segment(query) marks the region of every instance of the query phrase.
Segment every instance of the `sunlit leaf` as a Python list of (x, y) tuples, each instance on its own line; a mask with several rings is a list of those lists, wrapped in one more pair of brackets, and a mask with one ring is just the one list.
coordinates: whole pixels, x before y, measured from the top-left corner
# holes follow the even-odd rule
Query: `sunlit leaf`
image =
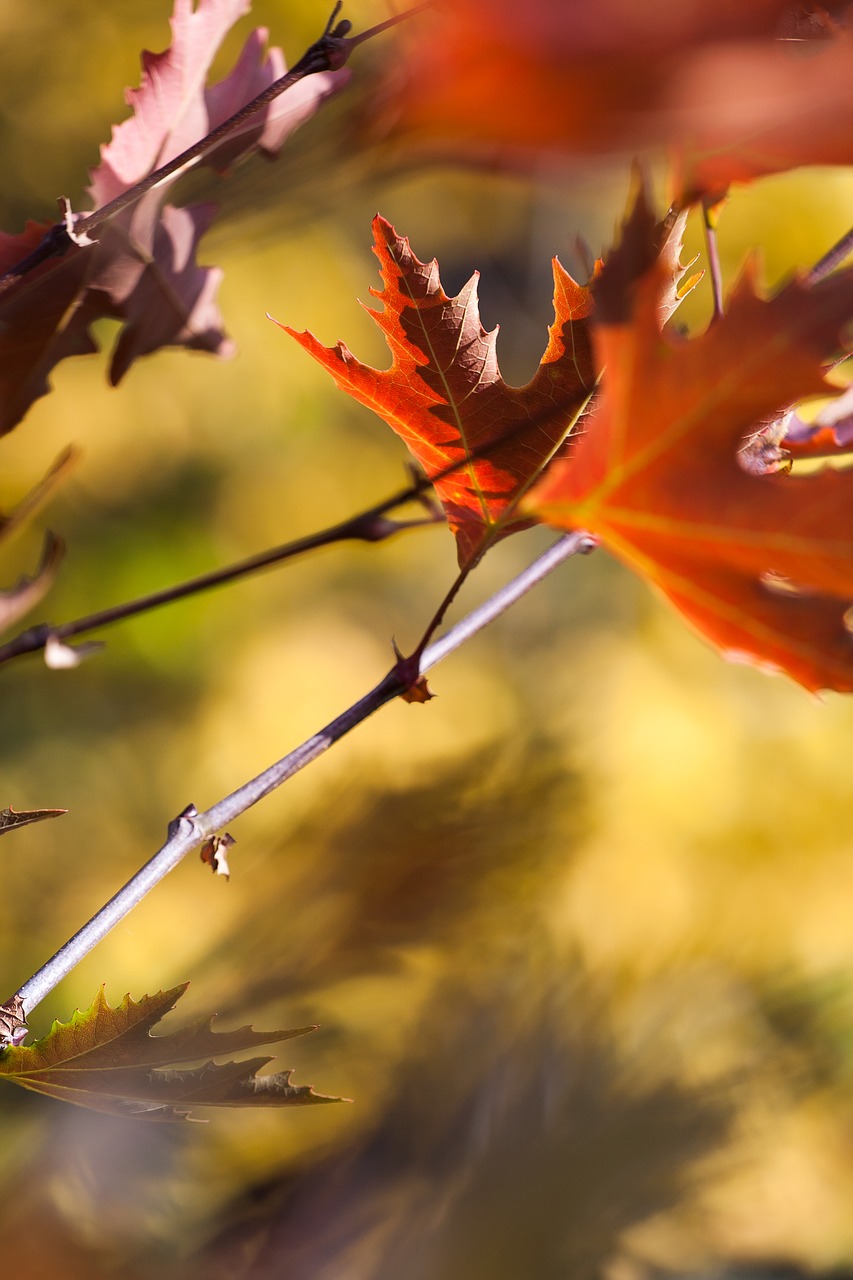
[(823, 370), (839, 350), (843, 327), (853, 319), (853, 271), (843, 272), (811, 288), (794, 281), (768, 300), (757, 294), (752, 270), (742, 275), (725, 312), (702, 336), (688, 340), (663, 332), (662, 301), (672, 291), (672, 263), (648, 260), (657, 233), (652, 217), (640, 200), (629, 223), (623, 243), (637, 245), (633, 255), (617, 251), (615, 279), (608, 264), (602, 273), (595, 336), (596, 353), (605, 370), (601, 398), (569, 462), (557, 464), (530, 496), (526, 508), (557, 527), (589, 529), (623, 561), (661, 589), (691, 624), (729, 657), (783, 670), (809, 689), (853, 690), (853, 637), (846, 621), (853, 597), (853, 472), (825, 470), (816, 474), (758, 474), (744, 466), (741, 451), (746, 442), (796, 400), (829, 392)]
[(436, 481), (435, 488), (457, 540), (460, 565), (470, 564), (489, 538), (525, 527), (528, 522), (512, 518), (512, 506), (557, 450), (593, 392), (595, 384), (586, 319), (591, 309), (591, 295), (554, 260), (554, 319), (545, 353), (533, 379), (523, 388), (508, 387), (499, 373), (496, 350), (497, 329), (487, 334), (480, 323), (476, 274), (455, 298), (448, 298), (441, 285), (437, 261), (423, 264), (385, 219), (374, 219), (375, 252), (381, 264), (384, 289), (371, 291), (385, 309), (367, 309), (385, 336), (393, 358), (388, 370), (376, 370), (358, 361), (343, 343), (327, 349), (311, 334), (286, 330), (330, 372), (339, 386), (381, 416), (401, 438), (430, 478), (456, 465), (458, 469)]

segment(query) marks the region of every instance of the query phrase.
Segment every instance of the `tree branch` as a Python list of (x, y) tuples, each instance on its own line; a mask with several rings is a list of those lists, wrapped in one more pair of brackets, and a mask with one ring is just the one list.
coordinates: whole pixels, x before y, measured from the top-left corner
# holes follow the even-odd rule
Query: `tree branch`
[[(442, 522), (444, 516), (425, 497), (432, 482), (423, 476), (410, 486), (382, 502), (336, 525), (265, 551), (231, 565), (59, 625), (44, 623), (28, 628), (0, 647), (0, 665), (30, 653), (43, 650), (52, 639), (64, 641), (102, 628), (245, 577), (264, 568), (282, 563), (314, 549), (347, 540), (378, 542), (404, 530)], [(397, 507), (420, 499), (430, 513), (422, 519), (398, 520), (389, 519), (386, 513)]]
[(850, 228), (822, 257), (805, 276), (805, 283), (813, 285), (824, 279), (840, 266), (853, 251), (853, 228)]
[[(118, 893), (0, 1008), (0, 1045), (18, 1043), (26, 1037), (25, 1018), (53, 989), (188, 853), (204, 844), (220, 830), (288, 780), (382, 706), (410, 688), (412, 680), (404, 662), (396, 664), (374, 688), (323, 729), (202, 814), (191, 804), (170, 824), (167, 841)], [(597, 543), (588, 533), (577, 532), (563, 536), (523, 571), (422, 653), (419, 675), (428, 671), (497, 618), (569, 557), (591, 551)]]

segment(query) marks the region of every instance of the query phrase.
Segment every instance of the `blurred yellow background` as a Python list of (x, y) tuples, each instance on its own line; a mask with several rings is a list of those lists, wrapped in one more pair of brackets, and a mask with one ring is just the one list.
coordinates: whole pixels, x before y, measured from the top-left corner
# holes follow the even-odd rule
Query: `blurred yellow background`
[[(394, 703), (236, 824), (229, 885), (189, 859), (83, 963), (31, 1019), (39, 1034), (106, 985), (109, 1001), (193, 980), (174, 1022), (216, 1009), (225, 1025), (323, 1025), (314, 1036), (285, 1046), (279, 1065), (354, 1104), (301, 1111), (210, 1113), (210, 1124), (169, 1127), (105, 1119), (6, 1086), (0, 1092), (5, 1263), (35, 1276), (272, 1276), (385, 1278), (630, 1277), (781, 1258), (814, 1269), (853, 1257), (853, 776), (853, 703), (724, 663), (603, 553), (571, 563), (430, 677), (437, 698), (424, 707)], [(508, 381), (527, 381), (545, 345), (552, 254), (578, 273), (577, 234), (598, 254), (610, 245), (628, 194), (628, 161), (546, 168), (521, 178), (389, 162), (376, 138), (359, 148), (351, 121), (384, 52), (377, 41), (354, 60), (355, 85), (299, 133), (273, 166), (258, 160), (199, 193), (224, 205), (199, 257), (225, 269), (220, 305), (240, 353), (231, 363), (170, 351), (139, 362), (116, 391), (106, 385), (102, 357), (68, 361), (53, 374), (54, 390), (0, 446), (0, 510), (11, 508), (70, 441), (83, 457), (46, 514), (3, 554), (3, 585), (34, 565), (45, 526), (69, 543), (59, 581), (32, 621), (65, 621), (329, 525), (396, 490), (404, 481), (405, 452), (383, 423), (343, 396), (265, 313), (384, 366), (388, 353), (358, 302), (378, 280), (369, 221), (378, 208), (426, 260), (437, 255), (448, 293), (480, 268), (483, 323), (502, 326), (498, 352)], [(455, 573), (453, 540), (439, 527), (374, 546), (339, 547), (104, 632), (107, 650), (74, 672), (49, 672), (35, 656), (0, 669), (2, 807), (67, 806), (69, 814), (3, 840), (2, 981), (10, 994), (161, 845), (168, 821), (190, 801), (204, 809), (327, 722), (372, 686), (391, 664), (391, 638), (411, 649)], [(82, 208), (85, 175), (138, 76), (139, 50), (168, 44), (167, 0), (124, 6), (55, 0), (48, 6), (0, 6), (2, 226), (12, 233), (67, 194)], [(725, 278), (757, 246), (770, 282), (815, 259), (849, 226), (853, 183), (850, 173), (815, 171), (764, 181), (732, 196), (720, 229)], [(252, 24), (268, 26), (292, 63), (319, 32), (327, 14), (305, 0), (258, 0), (217, 64), (224, 73)], [(470, 582), (456, 615), (495, 590), (550, 540), (538, 530), (499, 545)], [(700, 327), (710, 306), (704, 285), (684, 306), (683, 323)], [(388, 15), (382, 3), (347, 7), (358, 30)]]

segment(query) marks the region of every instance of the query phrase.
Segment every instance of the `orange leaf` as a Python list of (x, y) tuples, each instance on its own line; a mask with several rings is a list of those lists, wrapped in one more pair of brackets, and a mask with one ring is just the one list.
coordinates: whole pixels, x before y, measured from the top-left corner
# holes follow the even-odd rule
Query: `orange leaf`
[[(853, 270), (809, 288), (795, 281), (769, 300), (757, 296), (751, 270), (738, 283), (725, 315), (696, 340), (680, 340), (662, 331), (660, 302), (670, 288), (671, 266), (659, 261), (648, 270), (638, 250), (639, 268), (631, 280), (624, 253), (603, 269), (594, 345), (606, 371), (600, 401), (569, 461), (558, 463), (526, 499), (523, 509), (560, 528), (586, 528), (626, 564), (657, 585), (694, 626), (728, 656), (780, 668), (809, 689), (853, 690), (853, 638), (845, 620), (853, 595), (853, 472), (827, 470), (811, 475), (749, 474), (737, 456), (743, 443), (782, 408), (806, 396), (828, 393), (822, 369), (839, 348), (839, 332), (853, 316)], [(627, 229), (624, 244), (650, 239), (654, 230), (647, 208), (639, 201)]]
[(667, 147), (678, 156), (682, 193), (719, 192), (732, 182), (804, 165), (853, 163), (853, 36), (808, 5), (808, 16), (788, 0), (651, 0), (643, 5), (626, 0), (526, 0), (436, 0), (434, 15), (403, 36), (411, 41), (406, 77), (399, 76), (372, 105), (368, 128), (383, 118), (410, 158), (413, 149), (496, 164), (529, 166), (532, 153), (628, 154)]
[(367, 309), (383, 332), (393, 357), (390, 369), (379, 371), (359, 362), (343, 343), (327, 349), (311, 334), (285, 329), (330, 372), (339, 386), (381, 416), (401, 438), (431, 478), (457, 465), (459, 469), (437, 480), (435, 488), (456, 538), (460, 565), (470, 565), (491, 539), (527, 526), (531, 522), (514, 519), (511, 511), (518, 497), (551, 458), (591, 394), (595, 383), (586, 318), (592, 308), (590, 291), (578, 285), (555, 259), (555, 317), (540, 367), (526, 387), (512, 388), (501, 379), (496, 356), (497, 329), (487, 334), (479, 321), (476, 274), (452, 300), (442, 290), (437, 262), (422, 263), (389, 223), (379, 217), (374, 220), (375, 252), (382, 265), (383, 291), (371, 290), (385, 310)]

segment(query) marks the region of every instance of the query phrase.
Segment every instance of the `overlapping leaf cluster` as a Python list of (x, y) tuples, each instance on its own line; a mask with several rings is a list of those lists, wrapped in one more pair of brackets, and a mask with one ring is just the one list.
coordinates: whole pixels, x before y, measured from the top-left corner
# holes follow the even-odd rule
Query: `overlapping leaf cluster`
[(531, 153), (626, 154), (665, 149), (679, 163), (681, 195), (724, 190), (729, 184), (804, 165), (853, 163), (853, 41), (847, 0), (823, 5), (793, 0), (704, 0), (686, 5), (677, 0), (655, 0), (643, 5), (607, 0), (590, 7), (584, 0), (534, 0), (520, 7), (511, 0), (438, 0), (434, 22), (413, 38), (409, 74), (394, 103), (393, 134), (408, 148), (494, 163), (529, 165)]
[[(49, 373), (63, 358), (97, 351), (91, 325), (103, 318), (119, 319), (122, 327), (111, 358), (110, 381), (118, 383), (135, 359), (167, 345), (202, 350), (223, 356), (232, 352), (215, 299), (222, 272), (196, 263), (197, 244), (217, 213), (214, 204), (182, 206), (164, 202), (180, 176), (180, 170), (102, 224), (93, 243), (71, 243), (64, 254), (0, 285), (0, 434), (9, 431), (48, 388)], [(93, 210), (99, 210), (205, 137), (284, 74), (284, 60), (280, 49), (266, 49), (266, 30), (253, 31), (229, 76), (208, 88), (210, 67), (226, 33), (251, 6), (248, 0), (175, 0), (171, 46), (161, 54), (144, 53), (142, 85), (126, 95), (134, 114), (115, 129), (89, 184)], [(221, 173), (256, 149), (275, 156), (290, 133), (312, 115), (325, 98), (341, 85), (347, 72), (329, 72), (303, 79), (199, 160)], [(38, 248), (50, 226), (31, 222), (21, 235), (0, 234), (0, 275), (9, 272)]]
[[(688, 341), (666, 324), (677, 302), (679, 229), (657, 225), (641, 200), (597, 279), (586, 290), (558, 274), (555, 323), (541, 368), (527, 388), (509, 389), (499, 380), (492, 336), (480, 330), (472, 287), (450, 301), (439, 291), (437, 266), (418, 263), (404, 241), (379, 222), (376, 241), (385, 280), (380, 323), (394, 358), (389, 371), (365, 370), (343, 345), (328, 351), (306, 334), (299, 339), (346, 390), (381, 413), (433, 475), (462, 457), (465, 464), (439, 487), (464, 565), (475, 553), (493, 520), (504, 534), (534, 518), (564, 529), (585, 529), (664, 592), (688, 620), (725, 654), (785, 671), (808, 688), (853, 689), (853, 647), (848, 612), (853, 602), (853, 483), (849, 473), (785, 474), (764, 464), (768, 459), (813, 456), (846, 446), (844, 402), (811, 428), (789, 410), (805, 397), (833, 394), (823, 372), (846, 350), (853, 309), (853, 277), (848, 270), (818, 284), (792, 282), (773, 297), (763, 297), (748, 270), (706, 332)], [(755, 5), (657, 3), (637, 10), (614, 1), (598, 7), (539, 0), (523, 8), (466, 0), (438, 7), (438, 15), (400, 96), (395, 131), (413, 146), (436, 145), (458, 156), (479, 148), (511, 165), (524, 153), (666, 146), (675, 159), (680, 206), (714, 198), (731, 183), (804, 164), (853, 162), (853, 43), (844, 23), (847, 6), (793, 5), (774, 0)], [(502, 469), (497, 477), (488, 455), (491, 441), (501, 441)], [(540, 393), (546, 377), (554, 396), (546, 405)], [(488, 416), (488, 435), (477, 432), (481, 414)], [(530, 448), (531, 435), (550, 448)], [(758, 438), (773, 448), (749, 447)]]
[[(436, 263), (424, 266), (383, 222), (376, 226), (386, 285), (381, 323), (394, 360), (385, 372), (364, 368), (343, 345), (324, 349), (309, 335), (296, 335), (343, 387), (388, 420), (432, 474), (462, 455), (467, 492), (455, 474), (438, 484), (464, 563), (482, 543), (483, 529), (496, 522), (504, 533), (521, 526), (517, 515), (567, 529), (586, 529), (626, 563), (661, 588), (687, 619), (725, 654), (783, 670), (808, 688), (853, 689), (853, 638), (846, 618), (853, 601), (853, 473), (827, 470), (817, 475), (790, 475), (749, 465), (746, 443), (798, 399), (830, 392), (823, 370), (843, 349), (845, 328), (853, 318), (853, 270), (810, 287), (793, 281), (773, 298), (762, 298), (749, 271), (741, 278), (724, 313), (697, 339), (682, 339), (666, 327), (679, 299), (681, 219), (657, 224), (642, 196), (591, 290), (580, 288), (557, 266), (556, 318), (540, 371), (526, 388), (508, 389), (499, 377), (492, 335), (479, 328), (472, 285), (451, 301), (439, 289)], [(487, 444), (499, 440), (503, 470), (496, 479)], [(485, 416), (489, 433), (476, 431)]]
[[(443, 292), (437, 262), (423, 263), (390, 224), (377, 217), (373, 231), (384, 284), (371, 313), (392, 351), (387, 371), (364, 366), (342, 343), (326, 349), (310, 334), (293, 334), (349, 394), (385, 418), (433, 480), (466, 570), (499, 538), (537, 522), (589, 533), (663, 592), (689, 622), (726, 655), (780, 669), (809, 689), (853, 690), (853, 472), (802, 474), (770, 469), (753, 445), (775, 423), (774, 447), (812, 454), (847, 442), (846, 407), (811, 428), (788, 412), (806, 397), (829, 393), (825, 369), (848, 349), (853, 310), (853, 269), (814, 284), (795, 280), (767, 298), (747, 270), (705, 333), (685, 339), (669, 323), (681, 295), (680, 216), (658, 221), (641, 194), (616, 246), (586, 287), (554, 263), (554, 317), (540, 366), (526, 387), (508, 387), (499, 373), (495, 340), (479, 323), (475, 278), (453, 299)], [(653, 5), (634, 12), (613, 0), (600, 6), (537, 0), (522, 9), (494, 0), (462, 0), (439, 13), (439, 45), (426, 45), (399, 101), (398, 130), (408, 139), (464, 142), (534, 150), (669, 146), (677, 155), (679, 206), (718, 195), (729, 184), (808, 162), (853, 163), (853, 45), (835, 12), (769, 0), (757, 4)], [(108, 316), (123, 324), (110, 365), (116, 383), (137, 357), (169, 344), (224, 354), (229, 348), (215, 300), (219, 272), (196, 264), (196, 248), (214, 210), (164, 204), (175, 174), (106, 222), (95, 244), (73, 241), (64, 255), (0, 283), (0, 433), (10, 429), (46, 387), (59, 359), (95, 350), (92, 322)], [(257, 1077), (268, 1060), (174, 1068), (301, 1032), (213, 1034), (209, 1020), (169, 1036), (152, 1037), (149, 1030), (180, 996), (181, 988), (111, 1009), (103, 998), (32, 1046), (11, 1045), (0, 1057), (0, 1075), (25, 1087), (118, 1114), (177, 1119), (191, 1106), (332, 1101), (289, 1083), (289, 1073)], [(256, 31), (227, 79), (205, 86), (215, 51), (248, 0), (175, 0), (171, 49), (145, 58), (142, 85), (128, 96), (134, 115), (115, 130), (90, 183), (93, 207), (102, 208), (221, 122), (282, 74), (283, 60)], [(260, 116), (202, 160), (221, 171), (255, 148), (272, 155), (338, 82), (317, 75), (285, 100), (283, 113)], [(0, 596), (0, 626), (16, 621), (48, 588), (62, 550), (49, 538), (37, 574)], [(12, 270), (41, 244), (45, 229), (33, 223), (19, 236), (0, 236), (0, 272)], [(824, 44), (793, 70), (785, 44), (804, 29)], [(51, 476), (19, 512), (0, 521), (0, 538), (9, 534), (53, 482)], [(0, 830), (50, 815), (9, 810)]]

